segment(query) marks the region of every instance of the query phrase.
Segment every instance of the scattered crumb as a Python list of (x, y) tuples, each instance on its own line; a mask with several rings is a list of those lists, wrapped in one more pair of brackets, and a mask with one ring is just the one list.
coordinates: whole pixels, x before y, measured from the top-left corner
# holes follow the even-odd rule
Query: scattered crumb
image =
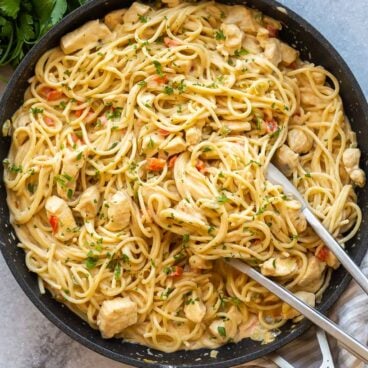
[(279, 6), (279, 7), (276, 8), (277, 10), (285, 14), (287, 14), (287, 10), (284, 8)]
[(210, 355), (210, 357), (216, 359), (218, 355), (219, 352), (216, 350), (211, 350)]

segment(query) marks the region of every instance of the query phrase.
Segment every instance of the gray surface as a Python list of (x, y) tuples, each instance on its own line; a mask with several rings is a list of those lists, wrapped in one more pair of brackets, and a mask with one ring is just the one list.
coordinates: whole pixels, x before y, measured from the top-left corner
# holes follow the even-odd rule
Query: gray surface
[[(112, 368), (125, 367), (87, 349), (71, 339), (55, 327), (34, 307), (21, 290), (14, 280), (1, 255), (0, 257), (0, 368)], [(367, 96), (368, 92), (368, 76), (367, 72), (368, 50), (365, 43), (368, 35), (368, 9), (366, 0), (280, 0), (281, 3), (291, 8), (301, 15), (319, 30), (337, 49), (351, 68)]]

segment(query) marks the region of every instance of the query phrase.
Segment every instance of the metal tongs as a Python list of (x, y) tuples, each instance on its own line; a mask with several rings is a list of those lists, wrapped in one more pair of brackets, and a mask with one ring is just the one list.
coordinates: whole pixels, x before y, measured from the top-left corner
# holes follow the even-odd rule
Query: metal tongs
[[(332, 321), (319, 312), (302, 301), (291, 292), (264, 276), (259, 272), (240, 260), (233, 259), (226, 262), (238, 270), (246, 274), (261, 285), (266, 288), (285, 302), (298, 311), (316, 325), (338, 340), (345, 349), (367, 364), (368, 362), (368, 348), (342, 330)], [(303, 197), (284, 175), (273, 165), (269, 164), (267, 174), (267, 178), (270, 182), (280, 185), (284, 188), (285, 193), (292, 195), (302, 203), (302, 211), (310, 225), (324, 242), (326, 246), (330, 249), (353, 278), (368, 295), (368, 280), (355, 263), (350, 258), (344, 250), (317, 218), (310, 209)]]

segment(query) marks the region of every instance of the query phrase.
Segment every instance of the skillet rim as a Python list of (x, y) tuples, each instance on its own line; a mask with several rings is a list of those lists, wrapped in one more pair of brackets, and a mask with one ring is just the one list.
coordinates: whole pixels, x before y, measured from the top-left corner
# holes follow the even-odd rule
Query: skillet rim
[[(124, 355), (124, 351), (117, 353), (104, 347), (93, 341), (88, 337), (78, 332), (76, 328), (71, 327), (67, 322), (61, 319), (49, 308), (45, 304), (39, 294), (35, 292), (18, 271), (10, 253), (1, 245), (6, 243), (5, 238), (7, 234), (0, 232), (1, 250), (4, 258), (13, 275), (24, 292), (41, 313), (60, 329), (72, 338), (92, 350), (114, 360), (139, 367), (147, 367), (148, 363), (136, 358)], [(7, 102), (12, 98), (13, 92), (21, 82), (21, 78), (30, 64), (33, 67), (34, 58), (38, 59), (44, 52), (44, 47), (53, 39), (55, 34), (65, 34), (68, 27), (75, 23), (79, 25), (82, 15), (94, 9), (100, 9), (106, 13), (104, 6), (109, 6), (110, 0), (95, 0), (87, 3), (70, 13), (48, 32), (40, 40), (27, 54), (13, 74), (0, 101), (0, 119), (5, 120), (10, 117), (5, 116)], [(316, 41), (316, 45), (324, 48), (334, 60), (334, 64), (338, 66), (343, 74), (347, 75), (356, 95), (356, 101), (362, 110), (364, 115), (362, 120), (368, 121), (368, 106), (364, 95), (355, 77), (346, 63), (327, 39), (308, 22), (286, 6), (274, 0), (247, 0), (238, 2), (247, 5), (253, 5), (267, 13), (265, 9), (274, 10), (280, 8), (286, 9), (287, 15), (281, 15), (300, 24)], [(203, 364), (195, 364), (196, 367), (228, 367), (244, 363), (263, 356), (280, 348), (305, 333), (312, 324), (308, 321), (302, 321), (289, 334), (266, 345), (260, 345), (258, 351), (252, 354), (246, 353), (225, 361), (214, 360)], [(319, 305), (318, 310), (325, 312), (332, 306), (346, 288), (351, 278), (346, 271), (341, 282), (337, 285), (330, 298)], [(354, 261), (360, 264), (366, 251), (362, 243), (354, 256)], [(157, 363), (150, 363), (152, 367), (163, 368), (173, 367), (172, 365)], [(194, 367), (189, 361), (187, 364), (174, 365), (178, 367)], [(222, 0), (221, 2), (231, 5), (235, 2)], [(360, 229), (362, 232), (363, 224)], [(4, 207), (5, 203), (0, 205)]]

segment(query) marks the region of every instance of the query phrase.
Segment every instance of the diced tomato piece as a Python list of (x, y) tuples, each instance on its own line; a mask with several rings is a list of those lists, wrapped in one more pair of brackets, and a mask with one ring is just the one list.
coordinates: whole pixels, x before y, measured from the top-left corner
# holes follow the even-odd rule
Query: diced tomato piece
[(166, 75), (162, 75), (164, 76), (157, 76), (153, 79), (159, 84), (166, 84), (168, 81), (168, 79)]
[(46, 87), (42, 89), (42, 93), (46, 98), (48, 101), (52, 101), (59, 100), (61, 97), (62, 99), (63, 93), (60, 91), (58, 91), (52, 88)]
[(292, 62), (289, 66), (289, 68), (293, 69), (297, 69), (298, 65), (297, 66), (297, 61)]
[(171, 169), (173, 169), (175, 165), (175, 163), (178, 157), (177, 155), (173, 156), (172, 156), (169, 161), (168, 166)]
[(84, 109), (80, 109), (75, 111), (74, 110), (74, 114), (78, 117), (80, 117), (83, 113)]
[(74, 132), (73, 134), (72, 132), (71, 137), (74, 143), (83, 143), (83, 139), (79, 138)]
[(53, 215), (49, 218), (49, 222), (51, 226), (53, 233), (55, 233), (57, 231), (58, 227), (58, 217)]
[(46, 125), (51, 126), (55, 126), (55, 123), (53, 119), (47, 116), (46, 117), (45, 115), (44, 120), (46, 124)]
[(325, 246), (321, 247), (321, 248), (316, 250), (316, 252), (315, 256), (319, 259), (324, 262), (326, 262), (328, 258), (330, 250)]
[(268, 120), (264, 123), (266, 123), (266, 129), (268, 133), (273, 133), (277, 130), (278, 126), (277, 122), (273, 119), (269, 120)]
[(174, 40), (168, 37), (166, 37), (165, 36), (164, 41), (165, 46), (170, 47), (177, 46), (181, 44), (176, 40)]
[(148, 170), (153, 171), (161, 171), (165, 166), (166, 162), (164, 159), (154, 158), (151, 158), (147, 159), (147, 166)]
[(202, 173), (204, 172), (206, 168), (205, 163), (201, 160), (197, 160), (196, 166), (197, 170), (201, 172)]
[(277, 37), (278, 33), (278, 29), (273, 26), (274, 25), (268, 24), (266, 27), (266, 28), (269, 32), (269, 36), (272, 37)]
[(166, 131), (168, 130), (162, 129), (160, 127), (159, 132), (159, 134), (162, 136), (167, 136), (172, 132)]
[(183, 272), (183, 268), (179, 266), (175, 266), (173, 270), (170, 274), (169, 276), (174, 277), (178, 277), (182, 276)]

